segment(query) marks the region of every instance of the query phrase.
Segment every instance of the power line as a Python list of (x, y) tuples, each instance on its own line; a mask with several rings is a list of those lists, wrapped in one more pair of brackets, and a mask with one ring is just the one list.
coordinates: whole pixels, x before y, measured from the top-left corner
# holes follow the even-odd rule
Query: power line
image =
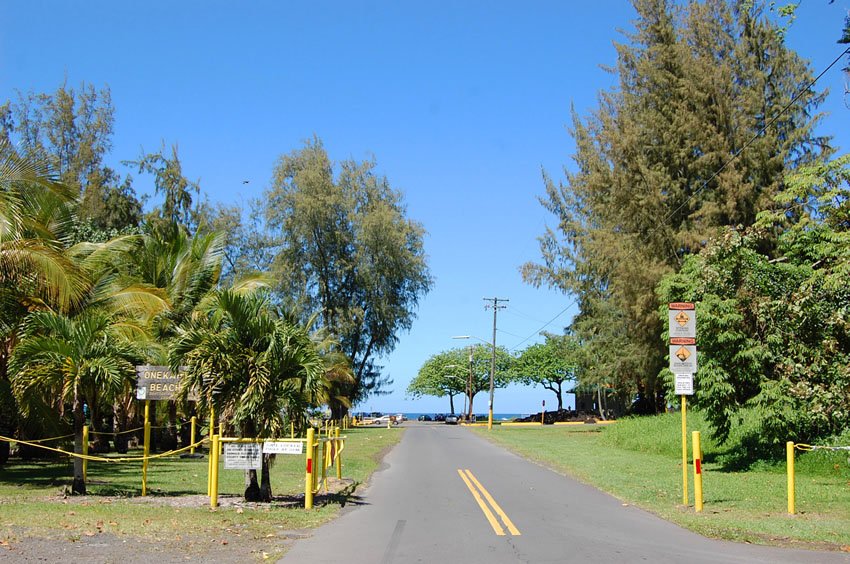
[[(731, 164), (760, 137), (798, 100), (811, 88), (834, 66), (846, 55), (850, 52), (850, 47), (843, 50), (830, 64), (813, 79), (803, 87), (801, 87), (792, 99), (770, 120), (708, 178), (682, 203), (663, 217), (656, 228), (649, 231), (643, 238), (644, 243), (653, 235), (665, 227), (671, 218), (707, 187), (709, 183)], [(514, 351), (521, 345), (538, 334), (576, 304), (579, 298), (575, 297), (567, 306), (551, 319), (516, 345), (510, 350)], [(634, 253), (633, 249), (625, 256), (626, 260)]]

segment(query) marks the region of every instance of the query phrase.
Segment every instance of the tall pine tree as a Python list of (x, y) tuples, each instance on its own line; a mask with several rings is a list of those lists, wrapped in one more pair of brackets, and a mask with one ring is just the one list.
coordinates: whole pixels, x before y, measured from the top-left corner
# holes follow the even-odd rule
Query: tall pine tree
[[(530, 284), (555, 286), (577, 297), (580, 310), (574, 329), (588, 351), (584, 383), (607, 383), (626, 395), (637, 395), (641, 411), (655, 411), (663, 405), (663, 391), (659, 373), (665, 363), (655, 287), (663, 276), (680, 268), (685, 255), (699, 250), (723, 225), (750, 225), (781, 187), (786, 172), (828, 150), (827, 140), (813, 137), (814, 111), (823, 96), (809, 89), (791, 103), (799, 88), (812, 80), (806, 63), (787, 47), (776, 27), (753, 2), (713, 0), (682, 5), (664, 0), (634, 0), (636, 30), (617, 45), (619, 86), (600, 94), (598, 108), (585, 118), (573, 111), (573, 134), (576, 143), (575, 166), (560, 185), (546, 177), (546, 195), (540, 202), (559, 219), (558, 227), (541, 236), (542, 263), (524, 265), (523, 275)], [(750, 143), (765, 126), (767, 130)]]

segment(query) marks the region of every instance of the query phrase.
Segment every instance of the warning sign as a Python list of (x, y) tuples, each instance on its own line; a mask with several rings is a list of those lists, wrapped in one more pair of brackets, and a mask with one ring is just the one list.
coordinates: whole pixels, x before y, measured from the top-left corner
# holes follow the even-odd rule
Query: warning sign
[(671, 339), (676, 338), (696, 338), (696, 319), (695, 304), (688, 302), (676, 302), (668, 304), (669, 335)]
[(697, 351), (695, 345), (684, 345), (672, 344), (669, 346), (670, 366), (670, 370), (675, 374), (694, 374), (697, 370)]
[(260, 469), (262, 464), (262, 452), (261, 445), (257, 443), (224, 443), (224, 469), (237, 469), (241, 470)]

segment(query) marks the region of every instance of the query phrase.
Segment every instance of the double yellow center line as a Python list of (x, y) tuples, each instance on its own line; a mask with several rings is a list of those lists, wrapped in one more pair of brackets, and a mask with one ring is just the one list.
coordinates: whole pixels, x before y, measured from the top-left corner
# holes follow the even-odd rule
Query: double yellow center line
[[(506, 514), (490, 494), (475, 477), (469, 469), (458, 469), (458, 473), (472, 494), (487, 519), (497, 535), (502, 536), (506, 534), (502, 524), (505, 526), (511, 535), (520, 536), (521, 534)], [(500, 524), (493, 512), (495, 512), (501, 519), (502, 523)]]

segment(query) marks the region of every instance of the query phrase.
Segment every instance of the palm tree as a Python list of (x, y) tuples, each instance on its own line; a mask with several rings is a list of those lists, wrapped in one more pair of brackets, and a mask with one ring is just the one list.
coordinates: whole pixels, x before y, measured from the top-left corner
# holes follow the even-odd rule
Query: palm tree
[[(224, 246), (224, 239), (218, 234), (197, 234), (191, 238), (177, 224), (172, 224), (170, 229), (163, 227), (154, 234), (149, 234), (138, 239), (132, 252), (125, 255), (128, 260), (122, 267), (126, 274), (161, 291), (170, 306), (152, 319), (150, 326), (152, 338), (155, 344), (146, 360), (150, 364), (166, 364), (169, 344), (187, 324), (193, 312), (201, 301), (217, 284), (220, 276)], [(166, 448), (174, 448), (177, 443), (176, 427), (177, 417), (177, 402), (168, 402), (169, 424), (163, 442)], [(122, 421), (127, 418), (117, 416), (118, 421)]]
[[(77, 300), (64, 309), (41, 308), (28, 314), (23, 323), (20, 339), (11, 356), (8, 367), (13, 390), (24, 415), (55, 401), (62, 413), (65, 403), (71, 403), (75, 453), (82, 453), (83, 407), (85, 402), (92, 408), (92, 419), (97, 422), (101, 401), (110, 402), (127, 387), (134, 374), (133, 363), (143, 359), (142, 348), (147, 341), (145, 325), (168, 306), (159, 291), (120, 274), (115, 267), (120, 256), (132, 248), (133, 236), (119, 238), (103, 243), (82, 243), (64, 250), (63, 256), (81, 277), (83, 290)], [(75, 457), (72, 492), (83, 494), (86, 489), (82, 474), (82, 460)]]
[[(96, 406), (98, 394), (115, 394), (120, 393), (141, 352), (121, 331), (114, 315), (102, 309), (91, 308), (74, 317), (47, 311), (31, 313), (26, 319), (22, 341), (16, 348), (10, 363), (13, 386), (25, 412), (42, 399), (44, 389), (61, 389), (62, 401), (72, 403), (75, 454), (83, 452), (84, 401)], [(85, 494), (82, 459), (75, 457), (72, 493)]]
[[(187, 390), (194, 386), (207, 392), (201, 395), (201, 408), (212, 406), (234, 426), (241, 437), (266, 438), (280, 436), (284, 430), (284, 413), (305, 404), (305, 398), (318, 397), (324, 385), (325, 366), (307, 330), (297, 324), (291, 316), (284, 315), (270, 301), (267, 293), (255, 291), (240, 291), (232, 288), (214, 292), (201, 307), (202, 313), (196, 314), (191, 327), (177, 338), (172, 348), (170, 359), (172, 367), (183, 365), (188, 367), (189, 376), (184, 386)], [(261, 484), (257, 484), (257, 471), (249, 470), (246, 475), (245, 499), (249, 501), (270, 501), (272, 497), (269, 474), (269, 455), (263, 455)]]
[[(20, 325), (30, 311), (48, 308), (66, 310), (79, 300), (85, 289), (84, 276), (64, 253), (64, 241), (71, 223), (71, 206), (73, 191), (59, 183), (43, 163), (22, 158), (6, 138), (0, 138), (0, 435), (9, 436), (16, 434), (18, 406), (11, 392), (8, 362), (19, 339)], [(9, 452), (9, 443), (0, 442), (0, 464), (6, 463)]]

